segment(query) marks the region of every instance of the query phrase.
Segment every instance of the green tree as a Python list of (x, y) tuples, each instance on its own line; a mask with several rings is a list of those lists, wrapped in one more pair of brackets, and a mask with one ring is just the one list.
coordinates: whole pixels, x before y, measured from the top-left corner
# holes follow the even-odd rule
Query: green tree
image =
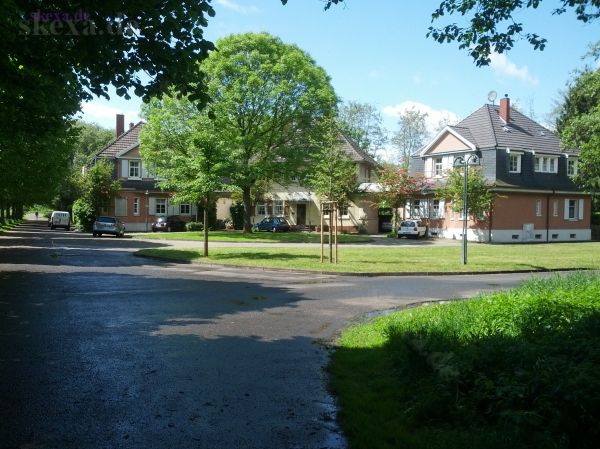
[(401, 165), (407, 169), (410, 156), (423, 145), (428, 135), (426, 121), (428, 114), (420, 112), (413, 107), (403, 112), (400, 116), (398, 122), (398, 128), (391, 141), (398, 150), (398, 157)]
[(338, 116), (341, 130), (347, 137), (351, 139), (363, 150), (375, 158), (378, 150), (382, 149), (387, 142), (388, 138), (388, 133), (384, 126), (382, 117), (376, 107), (368, 103), (361, 103), (353, 101), (348, 101), (341, 105)]
[[(467, 197), (468, 215), (473, 216), (477, 216), (483, 213), (489, 213), (493, 205), (493, 195), (488, 184), (479, 167), (469, 167), (467, 183)], [(445, 185), (436, 189), (436, 193), (439, 197), (451, 200), (453, 212), (462, 212), (464, 208), (464, 170), (461, 168), (455, 168), (448, 172), (448, 177)]]
[(209, 209), (214, 202), (214, 193), (222, 188), (225, 163), (222, 143), (219, 139), (214, 120), (210, 119), (206, 112), (199, 110), (196, 104), (185, 97), (173, 94), (165, 95), (160, 99), (154, 99), (142, 109), (147, 122), (140, 136), (141, 143), (140, 152), (145, 162), (152, 167), (156, 175), (165, 179), (158, 182), (160, 187), (174, 192), (173, 201), (177, 203), (188, 203), (203, 205), (204, 257), (208, 256)]
[(400, 167), (392, 165), (385, 165), (379, 174), (379, 178), (381, 186), (381, 191), (379, 195), (380, 204), (384, 207), (391, 207), (393, 210), (393, 233), (396, 234), (398, 227), (398, 212), (400, 208), (404, 208), (407, 201), (423, 194), (424, 191), (430, 187), (430, 184), (425, 177), (419, 174), (411, 175), (406, 167)]
[(114, 167), (112, 163), (104, 160), (98, 160), (87, 172), (82, 178), (81, 185), (81, 197), (73, 204), (73, 213), (80, 229), (89, 232), (92, 226), (94, 217), (100, 214), (101, 210), (107, 207), (111, 200), (118, 196), (121, 186), (119, 180), (113, 180), (112, 176)]
[(214, 52), (200, 64), (211, 100), (210, 112), (218, 139), (225, 147), (230, 168), (229, 176), (231, 184), (241, 190), (245, 210), (244, 219), (244, 232), (251, 232), (252, 198), (253, 187), (262, 182), (279, 181), (284, 182), (301, 172), (311, 151), (308, 142), (323, 142), (322, 119), (333, 115), (337, 100), (327, 75), (307, 54), (294, 45), (285, 44), (279, 39), (264, 33), (248, 33), (224, 38), (217, 42), (218, 52)]
[(557, 129), (561, 137), (563, 145), (567, 148), (579, 148), (581, 152), (578, 163), (578, 173), (575, 179), (580, 186), (588, 191), (597, 193), (600, 189), (600, 69), (592, 70), (588, 69), (577, 76), (568, 89), (557, 120)]

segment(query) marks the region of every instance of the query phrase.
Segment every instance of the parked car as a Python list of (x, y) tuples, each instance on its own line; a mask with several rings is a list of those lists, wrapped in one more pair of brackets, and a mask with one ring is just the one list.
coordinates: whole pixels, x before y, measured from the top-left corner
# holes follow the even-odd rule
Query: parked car
[(397, 237), (400, 238), (404, 236), (409, 237), (413, 237), (417, 239), (422, 236), (425, 236), (427, 232), (427, 228), (421, 221), (417, 220), (405, 220), (400, 223), (399, 229), (397, 233)]
[(107, 216), (98, 216), (93, 225), (93, 237), (100, 236), (103, 234), (115, 235), (118, 239), (118, 237), (123, 237), (125, 232), (125, 226), (120, 220), (115, 217)]
[(254, 230), (259, 231), (270, 231), (275, 232), (279, 231), (286, 232), (290, 230), (290, 226), (286, 219), (282, 217), (267, 217), (262, 220), (254, 225)]
[(62, 227), (69, 231), (70, 227), (70, 216), (69, 212), (61, 211), (53, 211), (49, 219), (49, 225), (52, 230), (58, 227)]
[(170, 232), (173, 231), (185, 231), (185, 225), (186, 223), (177, 217), (173, 216), (166, 217), (159, 216), (156, 221), (152, 223), (151, 227), (153, 232), (162, 231)]

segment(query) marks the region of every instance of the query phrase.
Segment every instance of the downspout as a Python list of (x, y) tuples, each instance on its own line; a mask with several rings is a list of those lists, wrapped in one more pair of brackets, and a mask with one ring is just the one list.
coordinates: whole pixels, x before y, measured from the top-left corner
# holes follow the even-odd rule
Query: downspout
[[(546, 200), (547, 198), (546, 223), (546, 227), (547, 231), (546, 234), (546, 242), (549, 242), (549, 234), (550, 210), (550, 194), (547, 194)], [(555, 190), (554, 189), (552, 195), (554, 195)]]

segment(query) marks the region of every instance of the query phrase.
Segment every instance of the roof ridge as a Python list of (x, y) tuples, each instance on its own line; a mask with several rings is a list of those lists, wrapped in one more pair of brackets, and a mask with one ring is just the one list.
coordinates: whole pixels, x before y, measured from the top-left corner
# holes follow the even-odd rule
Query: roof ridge
[(97, 157), (103, 152), (111, 146), (126, 136), (137, 127), (140, 125), (146, 123), (142, 120), (141, 120), (133, 126), (129, 128), (119, 136), (114, 139), (94, 154), (94, 157)]
[(364, 159), (376, 165), (377, 165), (377, 163), (367, 152), (363, 150), (350, 138), (345, 134), (345, 133), (341, 132), (340, 133), (345, 140), (349, 143), (353, 150), (357, 152), (359, 156), (360, 156)]

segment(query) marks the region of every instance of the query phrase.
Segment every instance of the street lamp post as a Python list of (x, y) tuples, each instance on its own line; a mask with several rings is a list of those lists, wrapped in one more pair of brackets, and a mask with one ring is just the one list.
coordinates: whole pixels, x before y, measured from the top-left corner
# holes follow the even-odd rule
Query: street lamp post
[(145, 221), (145, 231), (148, 232), (148, 226), (149, 208), (149, 199), (148, 194), (149, 196), (149, 192), (147, 189), (145, 192), (146, 201), (146, 205), (145, 210), (146, 208)]
[(480, 164), (480, 158), (478, 154), (474, 153), (464, 157), (462, 156), (457, 157), (454, 161), (454, 167), (462, 167), (464, 171), (463, 198), (463, 221), (462, 244), (461, 261), (463, 265), (467, 265), (467, 242), (468, 220), (468, 169), (470, 165), (474, 166)]

